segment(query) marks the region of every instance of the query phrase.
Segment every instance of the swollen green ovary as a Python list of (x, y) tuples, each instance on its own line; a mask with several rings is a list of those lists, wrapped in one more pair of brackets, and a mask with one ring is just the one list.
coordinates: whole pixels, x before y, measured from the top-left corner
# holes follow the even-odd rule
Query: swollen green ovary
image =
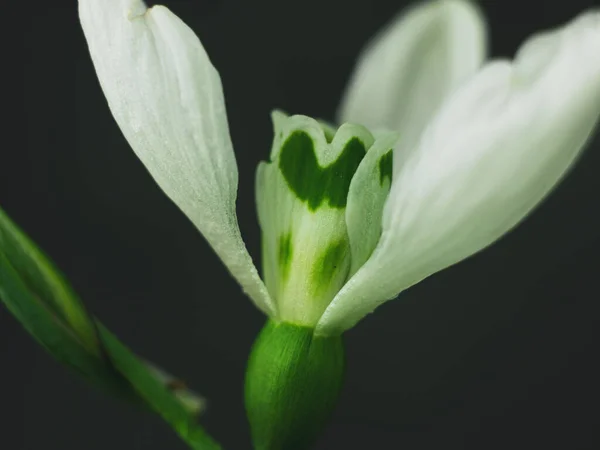
[(330, 417), (336, 404), (342, 385), (344, 370), (344, 346), (341, 336), (323, 337), (314, 336), (312, 328), (268, 321), (253, 346), (248, 365), (245, 383), (245, 404), (255, 450), (306, 450), (311, 448)]

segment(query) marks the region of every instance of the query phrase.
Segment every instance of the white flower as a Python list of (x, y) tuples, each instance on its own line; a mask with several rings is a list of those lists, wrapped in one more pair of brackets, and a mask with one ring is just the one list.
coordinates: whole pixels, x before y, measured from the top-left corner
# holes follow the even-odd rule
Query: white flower
[(533, 36), (520, 49), (514, 61), (500, 60), (483, 63), (485, 55), (485, 23), (472, 4), (461, 0), (438, 0), (413, 7), (384, 29), (363, 52), (340, 109), (340, 122), (349, 122), (337, 130), (310, 118), (274, 113), (275, 136), (270, 162), (260, 165), (257, 175), (257, 199), (263, 236), (265, 287), (241, 239), (235, 212), (237, 169), (230, 139), (220, 79), (196, 35), (164, 6), (147, 9), (141, 0), (80, 0), (80, 17), (96, 70), (111, 110), (130, 145), (163, 190), (195, 224), (255, 304), (272, 319), (315, 327), (318, 334), (333, 335), (348, 329), (376, 307), (422, 279), (485, 248), (521, 221), (566, 173), (591, 136), (600, 114), (600, 10), (590, 10), (560, 29)]

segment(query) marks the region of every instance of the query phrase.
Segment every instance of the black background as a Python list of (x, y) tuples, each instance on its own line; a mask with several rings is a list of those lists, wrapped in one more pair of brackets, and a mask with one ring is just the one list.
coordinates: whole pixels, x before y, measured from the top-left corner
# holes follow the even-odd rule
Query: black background
[[(346, 385), (334, 417), (316, 449), (400, 448), (404, 449), (599, 448), (598, 421), (598, 325), (600, 230), (598, 195), (600, 191), (600, 137), (595, 140), (572, 173), (540, 208), (522, 225), (487, 250), (423, 282), (382, 307), (347, 334), (348, 371)], [(26, 2), (30, 10), (19, 18), (24, 47), (22, 114), (26, 130), (18, 145), (3, 145), (0, 150), (0, 204), (56, 261), (92, 310), (134, 350), (179, 375), (210, 399), (210, 408), (203, 421), (208, 429), (227, 449), (250, 449), (242, 401), (244, 367), (249, 348), (265, 319), (237, 287), (204, 239), (158, 189), (126, 143), (112, 119), (94, 73), (73, 2)], [(199, 34), (223, 80), (233, 141), (240, 170), (238, 209), (239, 223), (251, 254), (258, 260), (260, 247), (253, 192), (254, 168), (270, 149), (272, 108), (331, 119), (356, 54), (368, 37), (406, 4), (401, 1), (300, 1), (193, 0), (164, 2)], [(53, 361), (27, 335), (5, 309), (0, 307), (0, 447), (8, 449), (182, 449), (186, 448), (160, 420), (96, 392)], [(580, 0), (544, 2), (506, 1), (482, 2), (491, 27), (491, 55), (511, 57), (521, 41), (535, 30), (556, 26), (598, 2)]]

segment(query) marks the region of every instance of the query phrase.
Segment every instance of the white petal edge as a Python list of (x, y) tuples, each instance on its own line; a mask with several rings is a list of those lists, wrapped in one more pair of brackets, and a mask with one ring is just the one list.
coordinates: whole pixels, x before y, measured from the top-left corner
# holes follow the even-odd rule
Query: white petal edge
[[(487, 53), (487, 37), (485, 20), (477, 7), (468, 0), (435, 0), (417, 4), (403, 12), (379, 33), (374, 38), (361, 53), (342, 100), (338, 113), (340, 123), (346, 122), (359, 123), (372, 130), (384, 129), (397, 131), (401, 139), (396, 153), (403, 153), (414, 146), (427, 124), (449, 94), (481, 67)], [(395, 156), (394, 168), (398, 166), (402, 159)]]
[(551, 190), (566, 173), (591, 137), (600, 115), (600, 10), (596, 9), (580, 16), (561, 29), (532, 37), (521, 48), (514, 62), (499, 61), (488, 64), (466, 85), (457, 91), (437, 115), (422, 137), (419, 146), (394, 177), (393, 185), (384, 212), (382, 238), (372, 257), (343, 288), (326, 310), (317, 327), (317, 333), (325, 335), (338, 333), (351, 327), (378, 306), (424, 278), (473, 254), (489, 245), (519, 223)]
[(114, 118), (134, 151), (164, 192), (188, 217), (201, 232), (245, 291), (262, 311), (272, 317), (276, 314), (275, 308), (245, 246), (240, 234), (235, 211), (238, 176), (228, 125), (221, 82), (202, 45), (193, 31), (165, 7), (159, 5), (149, 9), (140, 0), (79, 0), (80, 19), (99, 80)]

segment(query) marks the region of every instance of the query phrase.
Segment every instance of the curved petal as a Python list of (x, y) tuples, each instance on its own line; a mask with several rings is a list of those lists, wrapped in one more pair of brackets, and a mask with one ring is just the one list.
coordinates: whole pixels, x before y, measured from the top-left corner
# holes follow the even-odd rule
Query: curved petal
[(370, 129), (385, 129), (398, 131), (401, 138), (400, 146), (404, 149), (411, 149), (427, 124), (448, 94), (479, 69), (486, 55), (486, 26), (483, 16), (471, 2), (462, 0), (436, 0), (417, 5), (404, 12), (377, 35), (361, 54), (340, 106), (338, 115), (340, 123), (347, 122), (359, 123)]
[(562, 29), (531, 38), (520, 50), (514, 62), (500, 61), (489, 64), (466, 85), (457, 91), (428, 127), (417, 148), (394, 176), (393, 185), (384, 212), (382, 238), (372, 257), (346, 285), (330, 305), (319, 322), (319, 333), (328, 334), (349, 328), (380, 304), (431, 274), (457, 262), (486, 247), (517, 224), (544, 198), (570, 167), (591, 136), (600, 114), (600, 11), (595, 10), (581, 16)]
[(80, 18), (97, 74), (113, 115), (132, 148), (161, 188), (197, 227), (258, 307), (271, 316), (275, 314), (275, 309), (240, 236), (235, 210), (237, 183), (237, 169), (229, 133), (221, 82), (202, 45), (193, 31), (165, 7), (159, 6), (148, 9), (141, 0), (79, 0)]
[(399, 137), (394, 133), (381, 133), (376, 139), (361, 162), (352, 179), (348, 193), (346, 212), (346, 223), (352, 258), (349, 276), (353, 275), (369, 258), (376, 247), (382, 232), (382, 217), (384, 206), (390, 190), (392, 178), (393, 149)]

